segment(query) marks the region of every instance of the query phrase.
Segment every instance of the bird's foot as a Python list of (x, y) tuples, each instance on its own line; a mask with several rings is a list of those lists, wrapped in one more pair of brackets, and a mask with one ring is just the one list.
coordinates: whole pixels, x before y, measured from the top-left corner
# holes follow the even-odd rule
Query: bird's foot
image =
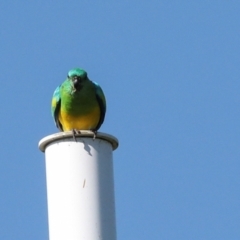
[(95, 130), (91, 130), (93, 133), (93, 140), (95, 140), (97, 135), (97, 131)]
[(77, 142), (76, 139), (76, 135), (77, 135), (81, 134), (81, 131), (76, 129), (72, 129), (73, 138), (75, 142)]

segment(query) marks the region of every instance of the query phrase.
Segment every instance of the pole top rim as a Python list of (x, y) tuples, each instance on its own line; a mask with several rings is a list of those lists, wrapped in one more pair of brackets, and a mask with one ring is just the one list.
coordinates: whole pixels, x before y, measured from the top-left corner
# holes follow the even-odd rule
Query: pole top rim
[[(72, 131), (64, 131), (66, 132), (61, 132), (49, 135), (45, 137), (40, 140), (38, 145), (39, 149), (43, 152), (45, 152), (46, 147), (51, 143), (59, 140), (68, 138), (73, 139), (73, 135)], [(110, 143), (111, 143), (113, 150), (117, 149), (119, 142), (117, 138), (109, 134), (104, 133), (100, 132), (97, 132), (96, 137), (96, 139), (102, 139), (107, 141)], [(86, 130), (82, 130), (79, 132), (81, 132), (80, 134), (76, 134), (76, 139), (81, 138), (89, 138), (94, 137), (94, 133), (92, 131)]]

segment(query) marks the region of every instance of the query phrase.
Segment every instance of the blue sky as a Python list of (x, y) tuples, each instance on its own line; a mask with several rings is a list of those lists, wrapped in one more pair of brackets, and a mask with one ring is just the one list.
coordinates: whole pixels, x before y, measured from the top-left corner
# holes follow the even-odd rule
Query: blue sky
[(0, 2), (0, 51), (1, 55), (0, 76), (1, 81), (0, 96), (1, 117), (0, 208), (0, 239), (10, 240), (15, 239), (22, 240), (29, 239), (40, 240), (48, 238), (47, 205), (44, 154), (39, 151), (37, 146), (40, 139), (57, 131), (50, 114), (50, 103), (53, 91), (66, 77), (68, 70), (77, 66), (85, 69), (91, 79), (99, 83), (104, 90), (107, 100), (107, 118), (99, 131), (114, 135), (120, 140), (120, 146), (114, 153), (115, 189), (118, 239), (131, 240), (137, 239), (142, 240), (156, 239), (173, 240), (240, 239), (240, 173), (240, 128), (239, 94), (240, 86), (239, 50), (240, 34), (240, 3), (236, 1), (148, 1), (92, 2), (72, 0), (68, 1), (10, 1)]

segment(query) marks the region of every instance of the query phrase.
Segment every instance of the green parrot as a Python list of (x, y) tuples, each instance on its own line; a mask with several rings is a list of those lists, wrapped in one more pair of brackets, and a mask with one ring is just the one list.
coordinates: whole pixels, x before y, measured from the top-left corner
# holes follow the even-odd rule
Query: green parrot
[(103, 92), (101, 88), (97, 83), (90, 80), (89, 79), (85, 70), (78, 68), (74, 68), (68, 72), (67, 78), (61, 85), (56, 88), (53, 95), (51, 107), (51, 112), (57, 127), (61, 131), (72, 131), (75, 141), (75, 134), (79, 133), (81, 129), (82, 130), (89, 130), (93, 131), (95, 137), (97, 131), (103, 123), (105, 117), (106, 109), (106, 100)]

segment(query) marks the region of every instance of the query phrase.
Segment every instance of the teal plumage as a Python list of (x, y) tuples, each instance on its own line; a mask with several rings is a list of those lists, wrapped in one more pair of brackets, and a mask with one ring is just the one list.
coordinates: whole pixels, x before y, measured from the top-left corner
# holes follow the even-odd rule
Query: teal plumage
[(106, 102), (104, 94), (100, 86), (95, 82), (89, 80), (87, 74), (84, 70), (79, 68), (76, 68), (69, 71), (67, 79), (59, 86), (56, 89), (53, 94), (51, 110), (52, 114), (57, 127), (60, 131), (79, 130), (88, 130), (97, 131), (101, 126), (104, 120), (106, 111)]

